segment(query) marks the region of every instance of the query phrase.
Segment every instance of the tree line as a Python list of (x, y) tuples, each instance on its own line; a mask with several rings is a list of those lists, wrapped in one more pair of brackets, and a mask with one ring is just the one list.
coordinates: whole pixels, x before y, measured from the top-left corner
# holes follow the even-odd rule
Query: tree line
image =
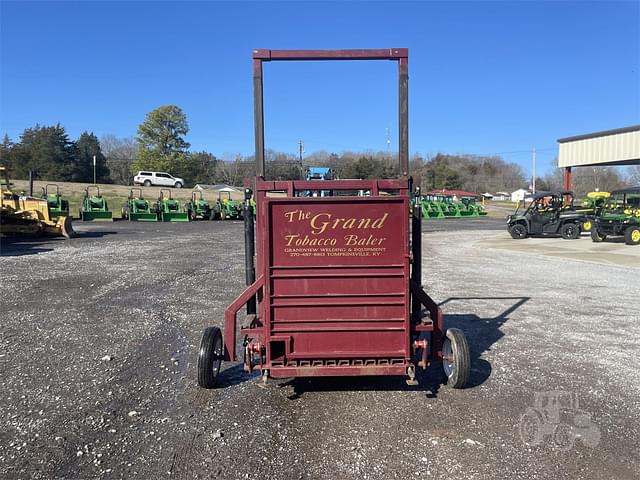
[[(99, 140), (94, 133), (85, 131), (75, 140), (70, 139), (63, 126), (36, 126), (25, 129), (15, 144), (6, 134), (0, 147), (0, 163), (8, 165), (14, 178), (27, 178), (30, 170), (38, 173), (39, 178), (51, 181), (93, 182), (93, 157), (96, 157), (96, 182), (131, 185), (133, 174), (140, 170), (164, 171), (185, 179), (187, 185), (224, 183), (232, 185), (241, 185), (244, 179), (256, 176), (254, 156), (235, 155), (219, 158), (207, 151), (192, 151), (186, 139), (189, 129), (186, 114), (177, 106), (169, 105), (160, 107), (148, 113), (137, 129), (137, 136), (128, 138), (106, 135)], [(410, 170), (414, 178), (419, 178), (424, 191), (435, 189), (460, 189), (480, 193), (512, 190), (529, 187), (530, 180), (518, 164), (509, 162), (498, 156), (452, 155), (438, 153), (432, 156), (413, 155), (410, 160)], [(267, 177), (271, 179), (284, 180), (304, 178), (304, 165), (332, 167), (339, 178), (363, 179), (374, 178), (392, 178), (398, 175), (397, 155), (386, 152), (316, 152), (306, 156), (302, 163), (297, 155), (267, 150), (265, 154)], [(595, 169), (576, 169), (573, 178), (575, 190), (581, 193), (596, 189), (609, 190), (626, 185), (628, 181), (614, 169), (599, 167)], [(562, 188), (562, 174), (560, 168), (536, 180), (538, 190)]]

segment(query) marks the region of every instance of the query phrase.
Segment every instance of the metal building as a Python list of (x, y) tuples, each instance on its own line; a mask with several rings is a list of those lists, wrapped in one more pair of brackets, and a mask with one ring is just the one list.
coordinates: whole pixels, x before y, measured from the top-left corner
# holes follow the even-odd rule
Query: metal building
[(589, 166), (604, 166), (633, 165), (640, 164), (640, 125), (562, 138), (557, 140), (559, 144), (559, 155), (558, 166), (564, 169), (564, 190), (571, 190), (571, 175), (572, 167)]

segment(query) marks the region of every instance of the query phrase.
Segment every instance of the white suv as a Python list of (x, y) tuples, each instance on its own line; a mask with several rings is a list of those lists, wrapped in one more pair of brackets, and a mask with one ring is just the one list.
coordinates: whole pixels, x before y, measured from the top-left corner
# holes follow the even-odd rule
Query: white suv
[(182, 178), (175, 177), (167, 173), (163, 172), (139, 171), (134, 177), (134, 184), (149, 186), (155, 185), (160, 186), (168, 186), (178, 188), (182, 188), (184, 181)]

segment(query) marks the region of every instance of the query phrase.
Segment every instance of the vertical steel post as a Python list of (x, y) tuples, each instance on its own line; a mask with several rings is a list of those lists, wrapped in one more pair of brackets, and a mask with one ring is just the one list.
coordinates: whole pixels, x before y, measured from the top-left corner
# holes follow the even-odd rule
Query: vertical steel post
[[(421, 239), (421, 191), (420, 186), (416, 186), (414, 196), (412, 210), (412, 228), (411, 233), (412, 237), (412, 262), (411, 279), (416, 285), (421, 287), (422, 283), (422, 275), (421, 260), (422, 256)], [(412, 301), (411, 314), (413, 323), (419, 323), (421, 319), (421, 303), (416, 297), (412, 295)]]
[[(255, 282), (255, 267), (254, 262), (255, 248), (254, 225), (253, 208), (251, 204), (252, 190), (249, 188), (245, 188), (245, 200), (243, 205), (245, 241), (245, 259), (246, 285), (249, 286)], [(256, 314), (256, 299), (255, 296), (247, 302), (246, 307), (247, 315)]]
[(261, 177), (265, 176), (264, 125), (263, 89), (262, 59), (258, 58), (253, 58), (253, 79), (254, 101), (254, 117), (255, 139), (255, 149), (256, 175)]
[(572, 177), (572, 168), (570, 167), (565, 167), (563, 174), (563, 187), (564, 191), (570, 191), (571, 189)]
[(408, 146), (408, 57), (403, 57), (398, 59), (399, 83), (399, 92), (398, 96), (399, 104), (399, 147), (400, 177), (407, 177), (409, 173)]
[[(33, 187), (34, 175), (32, 170), (29, 170), (29, 184), (28, 182), (29, 188), (29, 196), (33, 197)], [(7, 188), (9, 188), (9, 185), (7, 185)]]

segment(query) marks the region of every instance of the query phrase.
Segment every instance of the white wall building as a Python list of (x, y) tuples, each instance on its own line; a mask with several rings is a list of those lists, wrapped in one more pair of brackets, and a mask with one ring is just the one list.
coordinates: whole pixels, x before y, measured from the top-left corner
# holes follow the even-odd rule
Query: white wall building
[(522, 201), (531, 194), (530, 192), (524, 189), (519, 189), (511, 193), (511, 201), (514, 202), (520, 202)]

